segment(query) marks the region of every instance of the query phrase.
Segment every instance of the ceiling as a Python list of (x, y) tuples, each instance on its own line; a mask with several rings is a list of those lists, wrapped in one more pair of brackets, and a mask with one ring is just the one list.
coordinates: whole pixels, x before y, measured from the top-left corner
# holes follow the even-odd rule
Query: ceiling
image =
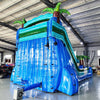
[[(68, 16), (65, 14), (63, 14), (76, 31), (82, 38), (86, 43), (91, 44), (96, 43), (96, 44), (100, 42), (100, 0), (49, 0), (54, 3), (55, 3), (59, 1), (63, 2), (62, 3), (61, 8), (67, 9), (71, 14), (72, 15)], [(14, 21), (18, 20), (22, 20), (22, 18), (24, 18), (28, 21), (37, 16), (40, 15), (42, 10), (47, 7), (46, 5), (39, 0), (1, 0), (0, 3), (0, 22), (2, 22), (12, 26), (18, 29), (18, 28), (22, 27), (21, 26), (17, 24), (13, 24)], [(3, 48), (6, 48), (11, 50), (15, 50), (16, 36), (16, 31), (4, 26), (0, 25), (0, 39), (1, 39), (5, 41), (0, 41), (0, 51), (4, 51), (7, 50)], [(72, 44), (73, 45), (79, 45), (81, 41), (77, 38), (69, 28), (64, 24), (63, 25), (66, 29), (70, 40)], [(10, 43), (6, 42), (9, 41)], [(14, 44), (9, 44), (12, 43)]]

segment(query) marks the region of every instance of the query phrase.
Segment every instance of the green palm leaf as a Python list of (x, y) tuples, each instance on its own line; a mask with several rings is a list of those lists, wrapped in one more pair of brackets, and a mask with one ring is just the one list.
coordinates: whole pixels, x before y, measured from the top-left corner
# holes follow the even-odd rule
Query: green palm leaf
[(86, 56), (83, 57), (86, 59), (90, 59), (90, 57)]
[(15, 21), (14, 24), (18, 23), (21, 24), (21, 25), (26, 23), (25, 17), (24, 19), (23, 17), (22, 21)]
[(27, 22), (24, 17), (22, 20), (23, 25), (24, 24)]
[(21, 21), (15, 21), (14, 24), (18, 23), (22, 25), (24, 23)]
[(78, 56), (77, 55), (77, 59), (82, 60), (84, 59), (84, 56), (82, 55)]
[(89, 57), (84, 55), (79, 55), (81, 56), (77, 56), (77, 59), (81, 60), (84, 59), (91, 59)]
[(66, 14), (71, 15), (69, 11), (65, 9), (60, 9), (60, 13), (68, 13)]
[(60, 12), (59, 11), (61, 3), (59, 1), (54, 9), (54, 11)]
[(53, 8), (46, 8), (41, 12), (47, 12), (54, 13), (54, 12)]

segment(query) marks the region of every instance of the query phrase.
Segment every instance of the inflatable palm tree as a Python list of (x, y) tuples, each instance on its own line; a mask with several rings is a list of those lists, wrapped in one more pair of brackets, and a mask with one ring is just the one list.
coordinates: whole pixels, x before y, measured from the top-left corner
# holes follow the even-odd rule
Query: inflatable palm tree
[(76, 59), (80, 60), (80, 65), (83, 65), (84, 67), (84, 59), (89, 59), (89, 57), (84, 55), (81, 55), (76, 57), (78, 58)]
[(18, 23), (23, 26), (22, 27), (23, 29), (24, 25), (26, 22), (25, 18), (23, 18), (22, 21), (15, 21), (14, 24), (17, 23)]
[(57, 3), (56, 7), (54, 9), (52, 8), (46, 8), (41, 12), (48, 12), (53, 13), (53, 17), (57, 17), (57, 23), (59, 23), (59, 18), (61, 13), (68, 13), (66, 14), (70, 15), (70, 12), (68, 10), (64, 9), (60, 9), (60, 7), (61, 3), (59, 3), (61, 2)]

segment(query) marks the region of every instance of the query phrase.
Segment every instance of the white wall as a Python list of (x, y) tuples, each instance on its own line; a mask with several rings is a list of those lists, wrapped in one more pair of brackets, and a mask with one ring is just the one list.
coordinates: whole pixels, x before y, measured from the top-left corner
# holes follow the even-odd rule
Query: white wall
[(84, 49), (85, 51), (84, 47), (79, 47), (81, 48), (73, 48), (75, 52), (76, 50), (76, 55), (83, 55)]
[[(95, 51), (95, 57), (93, 63), (94, 66), (98, 66), (99, 62), (98, 60), (100, 57), (100, 56), (97, 55), (97, 50), (100, 50), (100, 46), (96, 47), (89, 47), (88, 49), (90, 56), (92, 53), (92, 51)], [(76, 50), (76, 55), (84, 55), (84, 51), (85, 51), (84, 47), (81, 47), (77, 48), (73, 48), (75, 52)], [(14, 53), (9, 51), (5, 52), (4, 51), (3, 58), (3, 63), (4, 61), (4, 56), (7, 55), (12, 55), (12, 63), (14, 63)], [(1, 59), (1, 55), (0, 57)], [(1, 61), (1, 60), (0, 59), (0, 61)]]
[(98, 66), (99, 64), (99, 60), (98, 60), (100, 57), (100, 56), (97, 55), (97, 51), (100, 50), (100, 47), (89, 47), (89, 52), (92, 53), (90, 52), (95, 51), (95, 57), (93, 63), (94, 66)]

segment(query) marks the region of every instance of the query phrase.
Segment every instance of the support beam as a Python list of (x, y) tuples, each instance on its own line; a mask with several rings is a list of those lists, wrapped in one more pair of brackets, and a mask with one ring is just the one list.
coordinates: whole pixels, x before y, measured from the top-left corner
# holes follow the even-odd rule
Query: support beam
[(100, 41), (96, 42), (87, 43), (89, 44), (87, 45), (92, 44), (100, 44)]
[(14, 65), (15, 63), (16, 51), (14, 51), (13, 59), (14, 57), (13, 61), (14, 59)]
[(16, 44), (2, 39), (0, 39), (1, 42), (4, 42), (11, 45), (16, 46)]
[[(100, 42), (95, 42), (91, 43), (88, 43), (87, 46), (90, 47), (100, 47)], [(84, 48), (84, 46), (80, 45), (72, 45), (73, 48)]]
[(89, 31), (100, 30), (100, 27), (94, 28), (96, 27), (93, 28), (90, 27), (86, 28), (80, 28), (81, 33), (82, 32), (86, 31), (84, 32), (88, 31), (87, 32)]
[(68, 19), (71, 20), (71, 23), (81, 23), (79, 22), (83, 23), (81, 22), (91, 21), (96, 19), (100, 19), (100, 14), (94, 14), (96, 15), (85, 17), (85, 16), (81, 18), (81, 17), (77, 19), (73, 20), (74, 19)]
[(0, 47), (2, 49), (7, 50), (13, 52), (14, 52), (16, 51), (8, 48), (2, 47)]
[[(61, 18), (62, 20), (66, 25), (71, 27), (72, 31), (77, 37), (79, 40), (83, 42), (84, 46), (87, 44), (85, 42), (82, 38), (73, 27), (67, 19), (61, 14)], [(40, 0), (49, 7), (54, 8), (56, 5), (51, 2), (48, 0)]]
[[(92, 24), (94, 25), (88, 25), (80, 27), (77, 28), (79, 29), (89, 29), (96, 28), (100, 28), (100, 25), (99, 27), (100, 24)], [(74, 27), (76, 28), (78, 27)]]
[(88, 47), (98, 47), (99, 46), (100, 48), (100, 41), (96, 42), (94, 42), (88, 43)]
[(94, 16), (94, 12), (96, 16), (97, 15), (100, 14), (100, 7), (99, 7), (97, 8), (96, 8), (82, 12), (78, 13), (77, 12), (69, 17), (69, 19), (75, 20), (75, 19), (87, 17), (92, 16)]
[[(71, 22), (72, 25), (83, 25), (84, 24), (84, 25), (86, 24), (86, 25), (90, 25), (94, 23), (100, 23), (100, 18), (99, 19), (92, 19), (93, 20), (83, 21), (83, 20), (78, 22), (78, 21), (75, 22), (75, 21), (73, 21)], [(85, 20), (85, 19), (84, 20)]]
[[(86, 44), (85, 49), (85, 55), (88, 56), (89, 56), (88, 51), (89, 53), (88, 46)], [(88, 65), (88, 59), (86, 59), (86, 65)]]
[[(15, 31), (16, 31), (18, 30), (14, 27), (6, 23), (2, 22), (0, 22), (0, 25), (6, 27)], [(0, 41), (10, 44), (10, 45), (14, 45), (15, 47), (16, 44), (2, 39), (0, 39)]]
[(53, 8), (57, 5), (54, 4), (48, 0), (41, 0), (41, 2), (42, 2), (48, 6), (49, 7)]
[(14, 27), (6, 23), (2, 22), (0, 22), (0, 25), (6, 27), (15, 31), (16, 31), (18, 30)]
[(0, 52), (1, 54), (1, 62), (3, 62), (3, 52)]
[(73, 45), (72, 43), (72, 47), (75, 48), (84, 48), (84, 46), (79, 44), (75, 44)]

